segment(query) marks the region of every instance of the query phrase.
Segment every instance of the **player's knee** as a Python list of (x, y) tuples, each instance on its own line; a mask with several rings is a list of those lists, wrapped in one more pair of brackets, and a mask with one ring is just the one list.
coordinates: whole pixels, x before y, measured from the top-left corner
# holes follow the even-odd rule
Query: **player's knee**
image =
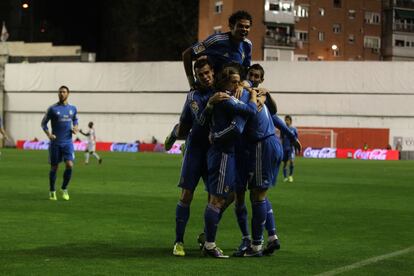
[(58, 165), (51, 165), (51, 170), (53, 171), (57, 171), (58, 169)]
[(221, 209), (225, 206), (226, 200), (224, 197), (220, 197), (212, 195), (210, 198), (210, 202), (209, 203), (216, 208)]
[(245, 192), (240, 192), (236, 194), (236, 200), (235, 202), (236, 206), (240, 206), (245, 204)]
[(180, 201), (185, 204), (187, 205), (191, 204), (193, 197), (193, 192), (191, 190), (183, 189), (181, 194)]
[(264, 201), (266, 198), (266, 194), (267, 190), (261, 189), (253, 189), (251, 192), (251, 196), (250, 198), (252, 202)]

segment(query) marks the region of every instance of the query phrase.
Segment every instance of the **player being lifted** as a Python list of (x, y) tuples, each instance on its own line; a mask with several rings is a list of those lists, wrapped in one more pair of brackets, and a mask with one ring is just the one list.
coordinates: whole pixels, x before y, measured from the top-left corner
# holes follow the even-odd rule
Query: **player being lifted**
[[(230, 97), (219, 93), (213, 95), (214, 74), (211, 62), (207, 59), (200, 59), (195, 62), (194, 69), (198, 84), (197, 90), (191, 91), (188, 95), (180, 118), (180, 122), (174, 128), (170, 136), (179, 137), (186, 136), (189, 131), (186, 142), (186, 146), (179, 184), (182, 190), (180, 198), (176, 208), (176, 238), (173, 250), (173, 255), (178, 256), (185, 256), (184, 243), (184, 236), (186, 225), (190, 216), (190, 207), (196, 187), (201, 177), (206, 183), (207, 171), (207, 152), (210, 146), (208, 138), (209, 130), (208, 123), (202, 112), (206, 106), (209, 100), (211, 105), (216, 99), (220, 100)], [(166, 144), (167, 148), (171, 146)]]
[(230, 30), (231, 32), (214, 34), (210, 36), (205, 40), (197, 43), (183, 52), (183, 62), (189, 85), (193, 89), (196, 83), (194, 79), (192, 68), (192, 61), (201, 56), (207, 56), (213, 64), (213, 68), (215, 72), (219, 72), (222, 69), (223, 65), (231, 62), (235, 62), (241, 64), (247, 69), (250, 65), (251, 61), (252, 47), (251, 41), (247, 39), (252, 23), (252, 18), (250, 14), (245, 11), (237, 11), (230, 16), (228, 21)]
[[(63, 176), (63, 182), (61, 187), (62, 191), (62, 198), (65, 200), (69, 200), (69, 196), (67, 188), (72, 175), (73, 162), (75, 157), (72, 139), (72, 134), (76, 134), (78, 131), (78, 127), (77, 110), (75, 106), (68, 104), (69, 88), (65, 86), (61, 86), (58, 92), (59, 102), (49, 107), (45, 114), (41, 123), (41, 126), (47, 136), (50, 140), (49, 153), (49, 162), (51, 166), (49, 174), (49, 183), (50, 187), (49, 198), (51, 200), (57, 200), (55, 185), (58, 166), (60, 162), (64, 161), (66, 166)], [(52, 132), (50, 132), (47, 125), (50, 120)]]
[(87, 132), (82, 131), (82, 129), (79, 130), (80, 133), (87, 137), (88, 141), (87, 150), (86, 148), (85, 155), (85, 164), (88, 164), (89, 162), (89, 158), (91, 154), (97, 159), (99, 164), (103, 163), (102, 162), (102, 158), (96, 153), (96, 136), (93, 122), (89, 122), (88, 124), (88, 128), (89, 128)]
[[(284, 153), (283, 162), (283, 168), (284, 182), (288, 181), (289, 182), (293, 182), (294, 158), (295, 160), (295, 149), (291, 142), (291, 141), (285, 134), (281, 133), (282, 142), (283, 146)], [(286, 115), (285, 118), (285, 122), (291, 131), (295, 134), (296, 138), (298, 137), (298, 133), (296, 128), (292, 126), (292, 118), (290, 115)], [(287, 165), (289, 165), (289, 176), (287, 173)]]

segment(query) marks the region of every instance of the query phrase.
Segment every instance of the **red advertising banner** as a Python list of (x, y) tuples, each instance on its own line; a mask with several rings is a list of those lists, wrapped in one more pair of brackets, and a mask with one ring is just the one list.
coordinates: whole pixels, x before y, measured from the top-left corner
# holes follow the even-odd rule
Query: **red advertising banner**
[(316, 149), (309, 147), (304, 150), (303, 155), (306, 158), (331, 158), (348, 159), (371, 160), (399, 160), (399, 151), (395, 150), (377, 149), (370, 149), (366, 150), (358, 149), (347, 149), (325, 148), (318, 148)]

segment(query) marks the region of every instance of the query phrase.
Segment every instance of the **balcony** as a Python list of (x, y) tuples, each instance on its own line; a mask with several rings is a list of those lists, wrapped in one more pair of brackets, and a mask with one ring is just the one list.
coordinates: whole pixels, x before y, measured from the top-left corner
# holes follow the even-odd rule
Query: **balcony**
[(414, 9), (414, 1), (410, 0), (394, 0), (394, 7), (407, 8), (409, 8)]
[(399, 23), (397, 22), (393, 24), (393, 31), (402, 32), (407, 32), (414, 33), (414, 25), (412, 22), (411, 24), (405, 23)]
[(295, 42), (291, 40), (295, 40), (295, 38), (291, 39), (293, 38), (288, 36), (281, 37), (283, 36), (277, 37), (273, 37), (267, 36), (265, 37), (264, 38), (264, 46), (267, 47), (290, 47), (294, 48), (295, 46)]

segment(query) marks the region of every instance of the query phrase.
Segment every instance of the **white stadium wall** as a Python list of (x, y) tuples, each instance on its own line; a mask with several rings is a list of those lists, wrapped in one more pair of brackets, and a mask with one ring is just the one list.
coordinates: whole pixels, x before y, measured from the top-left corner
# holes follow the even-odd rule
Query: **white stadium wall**
[[(71, 88), (70, 102), (78, 107), (80, 126), (85, 129), (89, 121), (95, 121), (98, 140), (103, 141), (132, 142), (138, 139), (148, 141), (154, 136), (162, 141), (178, 118), (188, 90), (182, 62), (146, 62), (144, 63), (56, 63), (6, 64), (4, 106), (6, 127), (14, 140), (45, 137), (40, 126), (42, 115), (49, 105), (57, 101), (57, 88), (63, 84)], [(277, 102), (280, 115), (289, 114), (294, 115), (294, 124), (300, 126), (325, 127), (345, 127), (390, 128), (390, 143), (394, 136), (414, 137), (414, 63), (410, 62), (261, 62), (266, 72), (263, 86), (269, 88)]]

